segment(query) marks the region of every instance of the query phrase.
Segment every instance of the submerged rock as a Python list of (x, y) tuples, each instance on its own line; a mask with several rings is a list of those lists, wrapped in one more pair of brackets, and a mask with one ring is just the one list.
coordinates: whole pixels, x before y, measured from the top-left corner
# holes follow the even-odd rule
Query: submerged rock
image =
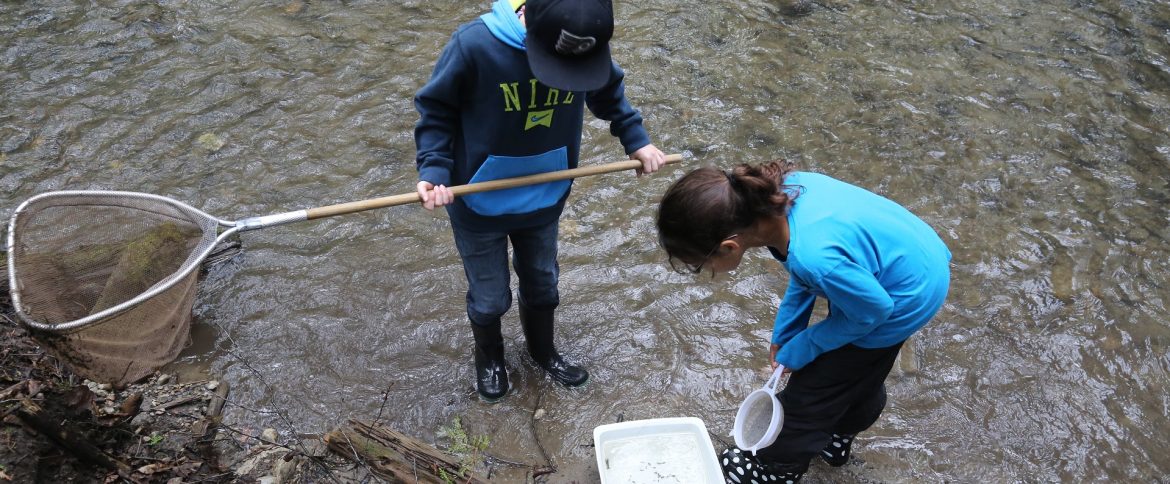
[(227, 142), (221, 137), (213, 133), (208, 132), (201, 135), (197, 138), (197, 142), (200, 147), (214, 153), (222, 148)]
[(778, 5), (780, 11), (783, 15), (795, 17), (804, 16), (808, 15), (812, 13), (814, 4), (811, 0), (779, 0)]

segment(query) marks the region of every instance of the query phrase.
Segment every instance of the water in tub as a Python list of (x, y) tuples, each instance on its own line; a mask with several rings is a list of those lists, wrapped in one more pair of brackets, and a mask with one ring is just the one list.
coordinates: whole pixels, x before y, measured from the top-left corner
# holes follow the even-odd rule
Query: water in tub
[(706, 475), (698, 439), (691, 433), (674, 433), (632, 437), (615, 440), (606, 444), (603, 450), (606, 468), (603, 472), (611, 483), (636, 484), (667, 483), (680, 483), (693, 482), (695, 476)]

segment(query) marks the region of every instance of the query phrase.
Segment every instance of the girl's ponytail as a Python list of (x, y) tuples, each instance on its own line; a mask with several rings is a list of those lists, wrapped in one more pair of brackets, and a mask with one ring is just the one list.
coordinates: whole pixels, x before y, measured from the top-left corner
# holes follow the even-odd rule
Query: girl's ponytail
[(736, 208), (744, 214), (737, 214), (737, 218), (749, 216), (752, 222), (761, 217), (784, 212), (790, 202), (789, 192), (782, 190), (783, 179), (793, 168), (792, 164), (784, 160), (775, 160), (765, 164), (756, 166), (745, 164), (738, 165), (728, 172), (728, 177), (730, 185), (737, 195), (742, 197), (742, 203)]
[(726, 171), (710, 167), (696, 169), (674, 183), (664, 195), (658, 213), (659, 242), (667, 252), (672, 266), (677, 269), (680, 262), (695, 272), (725, 238), (752, 225), (760, 218), (784, 213), (794, 197), (782, 184), (785, 176), (795, 168), (790, 162), (777, 160), (758, 166), (743, 164)]

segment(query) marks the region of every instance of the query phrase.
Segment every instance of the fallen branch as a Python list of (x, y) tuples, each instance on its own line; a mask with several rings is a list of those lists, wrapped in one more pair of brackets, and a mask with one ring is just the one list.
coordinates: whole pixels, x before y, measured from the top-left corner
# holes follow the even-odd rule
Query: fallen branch
[(46, 437), (59, 448), (75, 456), (81, 461), (115, 471), (127, 476), (131, 470), (128, 465), (106, 454), (83, 437), (68, 429), (63, 428), (51, 421), (42, 417), (40, 407), (25, 398), (15, 414), (25, 427)]
[(191, 396), (187, 396), (178, 398), (160, 405), (156, 410), (163, 411), (168, 411), (173, 408), (189, 404), (203, 399), (203, 397), (199, 395), (195, 395)]
[(0, 392), (0, 400), (6, 400), (15, 395), (24, 391), (28, 384), (30, 380), (24, 380), (12, 385)]
[(222, 410), (230, 388), (227, 381), (220, 381), (215, 393), (211, 398), (204, 416), (192, 426), (192, 433), (197, 436), (199, 448), (205, 460), (211, 462), (215, 460), (214, 450), (212, 444), (216, 428), (220, 425), (222, 418)]
[(548, 474), (552, 474), (557, 472), (557, 468), (547, 467), (537, 467), (533, 469), (532, 475), (534, 479)]
[(470, 472), (464, 473), (461, 464), (456, 460), (433, 447), (392, 429), (350, 419), (348, 427), (330, 432), (324, 439), (329, 449), (340, 456), (366, 464), (376, 475), (395, 483), (412, 483), (439, 484), (447, 482), (444, 478), (454, 478), (457, 482), (469, 484), (487, 484), (487, 479)]

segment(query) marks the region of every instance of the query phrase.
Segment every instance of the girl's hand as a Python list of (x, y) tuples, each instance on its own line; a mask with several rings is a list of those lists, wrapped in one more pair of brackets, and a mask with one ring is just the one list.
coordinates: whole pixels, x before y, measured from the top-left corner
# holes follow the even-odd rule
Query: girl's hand
[(437, 186), (425, 181), (421, 181), (417, 183), (417, 188), (421, 204), (428, 210), (432, 210), (436, 207), (440, 207), (453, 202), (454, 196), (448, 187), (441, 185)]
[(666, 164), (666, 155), (652, 144), (648, 144), (630, 155), (631, 159), (639, 160), (642, 164), (642, 168), (636, 171), (638, 175), (652, 173), (656, 171)]
[[(776, 355), (780, 348), (780, 346), (776, 344), (771, 344), (769, 350), (771, 369), (774, 371), (780, 364), (776, 361)], [(791, 369), (786, 367), (782, 373), (781, 377), (786, 376), (792, 373)]]

